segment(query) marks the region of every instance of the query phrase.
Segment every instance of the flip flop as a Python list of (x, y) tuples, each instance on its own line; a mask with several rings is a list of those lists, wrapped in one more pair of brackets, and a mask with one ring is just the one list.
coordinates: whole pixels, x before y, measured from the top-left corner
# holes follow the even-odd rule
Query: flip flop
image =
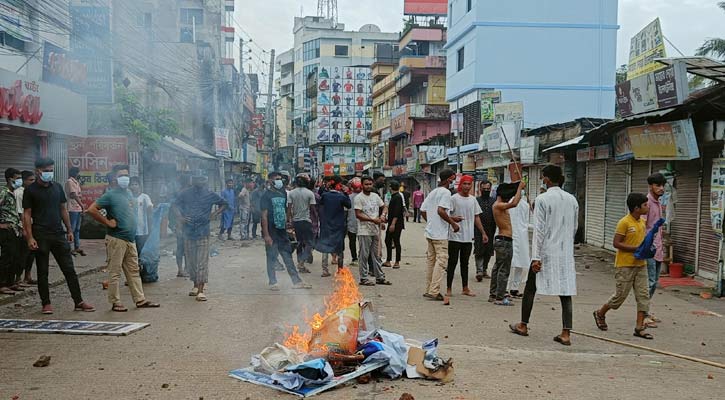
[(204, 302), (207, 301), (207, 298), (204, 293), (200, 293), (196, 296), (196, 300), (200, 302)]
[(653, 340), (654, 339), (653, 335), (650, 334), (645, 332), (645, 330), (646, 328), (639, 329), (635, 328), (633, 336), (649, 340)]
[(464, 291), (463, 290), (462, 295), (472, 297), (476, 297), (476, 294), (472, 293), (469, 289), (469, 291)]
[(159, 308), (160, 306), (160, 304), (151, 302), (147, 300), (140, 304), (136, 304), (136, 307), (139, 308)]
[(388, 286), (393, 284), (389, 281), (385, 280), (378, 280), (377, 279), (376, 284), (381, 285), (386, 285)]
[(128, 310), (126, 307), (120, 304), (114, 304), (112, 307), (112, 311), (117, 312), (127, 312)]
[(515, 304), (507, 298), (506, 298), (502, 300), (497, 300), (493, 302), (494, 305), (499, 306), (514, 306)]
[(564, 340), (560, 335), (556, 335), (553, 340), (565, 346), (571, 346), (571, 341), (569, 340)]
[(525, 332), (519, 329), (517, 325), (513, 323), (508, 325), (512, 333), (517, 334), (517, 335), (526, 337), (529, 336), (528, 332)]

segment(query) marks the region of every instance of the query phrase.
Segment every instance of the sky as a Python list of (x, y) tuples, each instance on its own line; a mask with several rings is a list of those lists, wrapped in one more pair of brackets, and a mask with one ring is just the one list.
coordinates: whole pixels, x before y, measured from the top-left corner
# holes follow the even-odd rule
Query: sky
[[(617, 65), (627, 64), (630, 38), (655, 18), (660, 17), (662, 28), (665, 35), (682, 53), (690, 57), (706, 38), (717, 37), (725, 37), (725, 12), (717, 7), (717, 0), (619, 0), (619, 21), (620, 29), (618, 33)], [(253, 50), (251, 64), (253, 69), (269, 69), (261, 61), (270, 59), (268, 50), (274, 48), (278, 53), (289, 49), (293, 43), (293, 18), (302, 14), (315, 15), (317, 8), (317, 0), (237, 0), (236, 19), (243, 30), (241, 34), (245, 40), (251, 38), (254, 43), (248, 46)], [(344, 23), (347, 30), (357, 30), (364, 24), (373, 23), (381, 27), (382, 31), (397, 32), (401, 30), (403, 18), (403, 0), (338, 0), (339, 22)], [(667, 56), (678, 56), (679, 54), (671, 45), (667, 44)]]

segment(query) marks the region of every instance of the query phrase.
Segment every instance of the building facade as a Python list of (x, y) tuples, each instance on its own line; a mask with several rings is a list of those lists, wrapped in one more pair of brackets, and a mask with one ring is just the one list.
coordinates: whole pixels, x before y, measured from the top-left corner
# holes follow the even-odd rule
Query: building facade
[[(397, 43), (398, 33), (383, 33), (376, 25), (366, 25), (355, 31), (345, 29), (345, 25), (326, 18), (309, 16), (294, 19), (294, 79), (293, 126), (298, 146), (309, 148), (314, 157), (313, 163), (319, 168), (328, 157), (345, 157), (352, 154), (356, 162), (369, 161), (369, 142), (366, 138), (372, 129), (372, 109), (367, 104), (372, 91), (372, 78), (370, 67), (374, 60), (376, 44)], [(334, 89), (340, 90), (340, 121), (332, 120)], [(329, 132), (334, 122), (339, 124), (337, 135)], [(344, 93), (350, 94), (348, 119), (344, 119), (348, 100)], [(329, 115), (319, 119), (326, 101)], [(346, 144), (344, 138), (347, 131), (351, 139)], [(363, 116), (359, 116), (359, 107), (363, 107)], [(346, 121), (350, 122), (349, 130), (345, 130)], [(358, 106), (361, 95), (363, 106)], [(346, 84), (350, 90), (345, 93)], [(340, 78), (335, 78), (335, 70)], [(324, 78), (325, 72), (330, 78)], [(341, 140), (334, 140), (339, 135)]]
[(450, 0), (448, 12), (447, 71), (447, 87), (446, 98), (453, 110), (480, 101), (479, 96), (469, 96), (474, 92), (484, 90), (501, 91), (503, 102), (523, 102), (525, 114), (524, 128), (535, 128), (581, 117), (614, 118), (617, 20), (617, 1), (575, 0), (544, 2), (533, 0), (517, 0), (505, 2), (492, 2), (461, 0)]

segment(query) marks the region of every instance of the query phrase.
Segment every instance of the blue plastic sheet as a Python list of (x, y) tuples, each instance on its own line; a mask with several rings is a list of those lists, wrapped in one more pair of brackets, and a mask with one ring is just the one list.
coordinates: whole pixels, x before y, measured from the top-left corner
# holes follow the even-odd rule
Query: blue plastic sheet
[(158, 282), (158, 267), (160, 260), (160, 228), (163, 217), (167, 214), (170, 207), (170, 203), (162, 203), (154, 210), (151, 227), (148, 238), (139, 257), (139, 261), (141, 268), (141, 273), (142, 283)]

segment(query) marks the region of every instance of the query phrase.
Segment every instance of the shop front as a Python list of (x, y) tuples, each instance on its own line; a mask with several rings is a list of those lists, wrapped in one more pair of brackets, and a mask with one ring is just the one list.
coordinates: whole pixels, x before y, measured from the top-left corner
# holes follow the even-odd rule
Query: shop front
[(23, 170), (33, 170), (35, 160), (40, 156), (56, 158), (57, 164), (56, 181), (63, 182), (67, 177), (67, 170), (65, 166), (65, 140), (69, 138), (87, 136), (87, 105), (85, 97), (58, 86), (41, 81), (31, 80), (10, 71), (0, 69), (0, 171), (11, 167)]

